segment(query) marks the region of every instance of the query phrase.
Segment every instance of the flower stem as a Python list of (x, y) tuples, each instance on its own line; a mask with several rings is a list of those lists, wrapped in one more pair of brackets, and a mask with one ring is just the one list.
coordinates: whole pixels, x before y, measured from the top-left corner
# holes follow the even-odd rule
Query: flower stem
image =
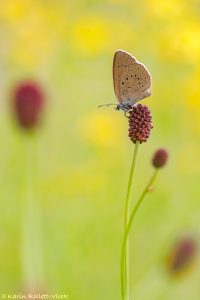
[[(134, 149), (131, 167), (129, 176), (128, 185), (125, 203), (125, 225), (124, 234), (125, 234), (129, 222), (130, 212), (130, 196), (131, 188), (133, 180), (134, 173), (136, 162), (136, 160), (138, 152), (139, 142), (136, 142)], [(125, 246), (124, 258), (124, 268), (125, 269), (121, 270), (121, 283), (122, 287), (125, 286), (122, 289), (122, 299), (130, 300), (129, 299), (129, 273), (129, 239), (127, 238)], [(123, 280), (123, 284), (122, 282)]]
[(25, 138), (24, 145), (24, 160), (25, 158), (24, 165), (25, 170), (23, 175), (24, 177), (24, 202), (22, 216), (22, 265), (23, 283), (26, 289), (30, 291), (38, 288), (38, 286), (42, 284), (43, 278), (42, 242), (41, 233), (41, 222), (40, 207), (38, 202), (37, 191), (37, 169), (36, 144), (35, 137), (32, 132), (23, 137)]
[(122, 246), (121, 261), (121, 274), (122, 292), (122, 300), (128, 300), (125, 290), (126, 288), (126, 282), (124, 281), (123, 272), (124, 271), (126, 262), (124, 258), (126, 256), (126, 252), (127, 242), (132, 224), (136, 214), (144, 199), (150, 188), (154, 182), (156, 178), (158, 173), (158, 169), (156, 169), (153, 174), (144, 190), (139, 199), (132, 212), (131, 212), (129, 220), (123, 240)]

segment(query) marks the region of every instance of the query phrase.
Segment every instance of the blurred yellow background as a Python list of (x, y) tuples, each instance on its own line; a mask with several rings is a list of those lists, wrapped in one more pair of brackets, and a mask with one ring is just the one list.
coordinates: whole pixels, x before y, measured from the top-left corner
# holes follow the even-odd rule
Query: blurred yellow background
[(165, 146), (170, 152), (169, 166), (160, 174), (155, 191), (149, 195), (137, 216), (131, 240), (131, 284), (137, 299), (142, 300), (171, 299), (199, 299), (199, 289), (200, 264), (198, 260), (191, 271), (175, 281), (169, 279), (165, 269), (165, 261), (168, 251), (176, 238), (187, 232), (199, 240), (200, 228), (200, 204), (199, 199), (200, 155), (200, 0), (145, 0), (141, 1), (109, 0), (80, 0), (74, 1), (56, 0), (0, 0), (0, 142), (1, 189), (0, 194), (0, 266), (0, 292), (17, 292), (21, 286), (20, 238), (21, 206), (22, 202), (20, 188), (23, 177), (22, 163), (23, 159), (23, 135), (13, 124), (10, 105), (10, 92), (14, 84), (21, 79), (35, 79), (43, 86), (47, 96), (44, 120), (38, 134), (40, 201), (43, 217), (45, 277), (45, 291), (69, 294), (69, 299), (78, 300), (120, 299), (119, 263), (124, 221), (124, 200), (133, 146), (128, 138), (127, 120), (122, 113), (109, 108), (96, 108), (100, 104), (116, 102), (112, 81), (112, 62), (114, 51), (120, 48), (130, 52), (147, 66), (153, 77), (153, 95), (141, 102), (151, 107), (154, 127), (150, 140), (140, 147), (137, 165), (137, 175), (134, 190), (137, 197), (151, 174), (150, 160), (155, 148)]

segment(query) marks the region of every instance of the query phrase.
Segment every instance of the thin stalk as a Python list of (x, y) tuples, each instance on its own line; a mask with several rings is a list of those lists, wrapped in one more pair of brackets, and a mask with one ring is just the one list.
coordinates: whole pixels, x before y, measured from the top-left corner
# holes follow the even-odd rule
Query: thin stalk
[[(125, 203), (125, 228), (124, 233), (126, 232), (129, 221), (130, 213), (130, 196), (131, 188), (133, 181), (134, 172), (136, 164), (137, 154), (138, 154), (139, 142), (136, 142), (134, 149), (131, 167), (129, 177), (127, 191)], [(122, 288), (122, 299), (130, 300), (129, 299), (129, 289), (130, 291), (129, 284), (130, 280), (129, 275), (130, 277), (129, 264), (129, 239), (127, 238), (125, 247), (124, 260), (124, 270), (121, 270), (122, 274), (121, 275), (121, 280), (123, 280), (125, 287), (124, 291)], [(123, 284), (121, 281), (121, 285), (123, 286)]]
[(158, 172), (158, 170), (156, 169), (153, 174), (143, 192), (140, 197), (131, 214), (129, 220), (123, 240), (122, 246), (121, 261), (121, 274), (122, 292), (122, 299), (124, 300), (128, 300), (128, 298), (126, 298), (126, 282), (124, 281), (123, 270), (124, 272), (126, 262), (124, 258), (126, 256), (126, 252), (127, 242), (132, 224), (136, 214), (144, 199), (150, 188), (154, 182), (157, 176)]
[(23, 282), (26, 289), (33, 290), (38, 288), (38, 285), (42, 285), (43, 280), (42, 237), (41, 236), (41, 215), (38, 196), (37, 195), (37, 158), (36, 143), (35, 136), (30, 133), (24, 136), (24, 179), (24, 196), (22, 216), (22, 270)]

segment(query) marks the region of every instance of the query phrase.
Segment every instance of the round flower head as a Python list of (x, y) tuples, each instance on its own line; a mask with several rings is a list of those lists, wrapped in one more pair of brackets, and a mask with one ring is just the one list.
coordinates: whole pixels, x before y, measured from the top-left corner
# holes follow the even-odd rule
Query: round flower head
[(14, 110), (16, 117), (16, 118), (21, 127), (25, 129), (31, 129), (35, 127), (38, 123), (40, 115), (41, 110), (43, 106), (44, 98), (43, 92), (38, 84), (31, 81), (25, 81), (27, 82), (22, 82), (17, 85), (14, 91), (13, 100)]
[(165, 166), (168, 160), (168, 153), (166, 149), (162, 148), (159, 149), (155, 152), (153, 157), (152, 159), (152, 163), (155, 168), (157, 168), (157, 169)]
[(142, 143), (147, 141), (150, 135), (151, 129), (153, 128), (151, 120), (152, 120), (151, 113), (151, 111), (147, 108), (149, 107), (139, 104), (137, 106), (133, 106), (133, 107), (129, 112), (129, 136), (132, 142), (134, 143), (138, 142)]

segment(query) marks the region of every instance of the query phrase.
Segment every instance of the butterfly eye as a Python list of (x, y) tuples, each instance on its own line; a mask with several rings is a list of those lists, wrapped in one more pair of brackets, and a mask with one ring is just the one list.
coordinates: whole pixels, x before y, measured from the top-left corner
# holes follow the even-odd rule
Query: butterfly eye
[(124, 82), (122, 82), (122, 85), (124, 85)]

